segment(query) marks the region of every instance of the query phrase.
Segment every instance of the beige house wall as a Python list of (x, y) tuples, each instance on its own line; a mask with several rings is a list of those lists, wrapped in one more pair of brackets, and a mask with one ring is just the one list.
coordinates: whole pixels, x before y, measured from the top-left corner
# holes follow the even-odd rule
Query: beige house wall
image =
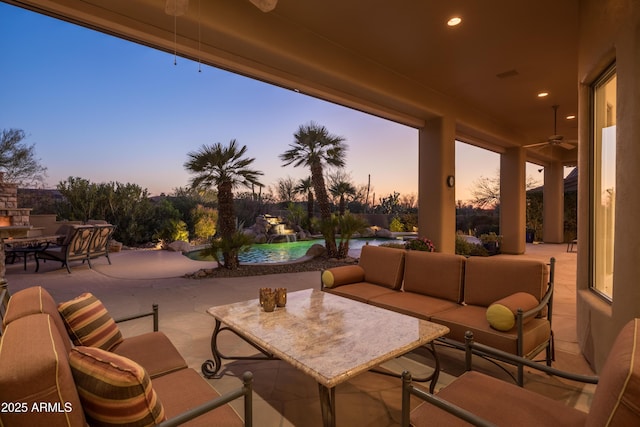
[[(613, 340), (624, 323), (635, 317), (640, 317), (640, 247), (638, 214), (640, 207), (640, 112), (640, 2), (633, 0), (581, 0), (580, 5), (580, 28), (578, 73), (579, 85), (579, 171), (578, 238), (580, 242), (577, 267), (577, 330), (579, 344), (585, 356), (598, 372), (602, 366)], [(590, 234), (590, 172), (589, 168), (590, 112), (590, 86), (595, 80), (614, 60), (617, 68), (617, 191), (613, 304), (590, 291), (590, 276), (591, 268), (589, 248)]]

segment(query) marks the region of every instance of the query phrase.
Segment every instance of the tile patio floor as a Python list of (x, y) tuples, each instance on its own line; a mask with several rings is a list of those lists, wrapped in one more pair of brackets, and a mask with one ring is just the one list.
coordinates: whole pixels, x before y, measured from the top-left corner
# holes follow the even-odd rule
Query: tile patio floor
[[(199, 370), (202, 362), (211, 357), (210, 342), (214, 321), (206, 312), (207, 307), (256, 298), (259, 287), (286, 287), (290, 291), (319, 286), (319, 272), (312, 272), (237, 278), (191, 280), (181, 276), (214, 264), (191, 260), (177, 253), (162, 251), (125, 251), (112, 254), (112, 266), (103, 258), (93, 261), (94, 269), (74, 262), (71, 275), (57, 263), (50, 261), (41, 265), (39, 274), (34, 272), (35, 264), (30, 262), (25, 273), (21, 263), (7, 266), (7, 278), (11, 293), (36, 284), (45, 287), (57, 301), (65, 301), (85, 292), (91, 292), (102, 300), (115, 318), (148, 309), (156, 302), (160, 308), (160, 329), (168, 335), (192, 368)], [(241, 384), (237, 378), (245, 369), (254, 372), (254, 422), (257, 427), (294, 426), (314, 427), (322, 425), (317, 386), (312, 379), (282, 361), (226, 361), (222, 371), (222, 378), (208, 380), (221, 394)], [(528, 244), (524, 256), (548, 261), (553, 255), (557, 260), (553, 326), (556, 345), (556, 367), (580, 373), (593, 374), (580, 354), (576, 340), (575, 293), (576, 252), (566, 253), (566, 245)], [(398, 426), (400, 422), (400, 379), (372, 373), (365, 373), (336, 388), (338, 426), (370, 426), (375, 427)], [(583, 410), (589, 408), (594, 386), (572, 383), (529, 373), (526, 377), (526, 387)], [(443, 366), (438, 389), (463, 372), (463, 353), (438, 346), (438, 351)], [(409, 369), (416, 376), (429, 371), (430, 359), (417, 352), (388, 363), (387, 367), (398, 371)], [(133, 335), (151, 330), (150, 320), (139, 320), (120, 327), (125, 335)], [(246, 344), (229, 334), (223, 338), (221, 347), (229, 354), (246, 349)], [(480, 361), (479, 367), (501, 377), (508, 377), (487, 362)]]

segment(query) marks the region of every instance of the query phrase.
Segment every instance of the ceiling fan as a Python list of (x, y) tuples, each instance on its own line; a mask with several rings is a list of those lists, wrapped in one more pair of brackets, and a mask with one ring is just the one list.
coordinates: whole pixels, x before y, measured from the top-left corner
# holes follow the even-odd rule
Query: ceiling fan
[[(169, 15), (174, 16), (180, 16), (185, 14), (189, 4), (189, 0), (166, 0), (165, 8), (165, 12)], [(278, 0), (248, 0), (252, 3), (263, 12), (267, 13), (271, 11), (276, 7)]]
[(549, 137), (544, 141), (523, 146), (525, 148), (529, 148), (543, 146), (559, 146), (567, 150), (571, 150), (576, 148), (577, 140), (564, 140), (564, 136), (557, 133), (557, 115), (558, 105), (553, 105), (552, 107), (554, 111), (554, 134)]

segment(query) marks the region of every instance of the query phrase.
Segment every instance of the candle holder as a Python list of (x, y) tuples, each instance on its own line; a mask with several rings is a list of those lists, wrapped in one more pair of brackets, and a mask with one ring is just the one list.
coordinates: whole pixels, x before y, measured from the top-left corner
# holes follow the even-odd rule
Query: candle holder
[(276, 304), (276, 293), (275, 293), (270, 290), (269, 291), (264, 293), (263, 303), (262, 306), (265, 312), (272, 312), (275, 310)]
[(265, 294), (268, 293), (272, 292), (272, 289), (270, 288), (260, 288), (259, 291), (259, 303), (261, 307), (263, 306), (264, 302)]
[(286, 306), (287, 298), (287, 292), (286, 288), (277, 288), (276, 291), (276, 301), (277, 307), (284, 307)]

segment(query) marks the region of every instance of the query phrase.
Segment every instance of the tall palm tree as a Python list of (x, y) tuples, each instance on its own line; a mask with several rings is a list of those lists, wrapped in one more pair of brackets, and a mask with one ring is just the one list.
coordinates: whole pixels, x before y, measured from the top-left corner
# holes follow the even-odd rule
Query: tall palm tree
[(305, 194), (307, 197), (307, 226), (310, 231), (311, 227), (311, 221), (313, 217), (314, 203), (313, 187), (313, 183), (311, 177), (307, 177), (299, 181), (297, 185), (294, 190), (300, 194)]
[(344, 217), (346, 204), (345, 201), (345, 196), (349, 195), (354, 196), (356, 193), (356, 189), (350, 182), (346, 181), (340, 181), (335, 183), (330, 186), (329, 191), (334, 197), (339, 197), (339, 215)]
[[(321, 220), (328, 224), (331, 220), (331, 209), (323, 174), (325, 165), (339, 167), (343, 167), (347, 148), (343, 137), (330, 134), (326, 127), (312, 122), (300, 126), (294, 135), (294, 142), (289, 145), (290, 149), (281, 154), (280, 158), (286, 166), (292, 164), (296, 167), (305, 166), (310, 168), (315, 195), (320, 209)], [(327, 227), (323, 227), (326, 247), (329, 256), (333, 257), (338, 255), (334, 232), (330, 232)]]
[[(234, 206), (233, 189), (240, 185), (250, 188), (254, 185), (262, 186), (258, 179), (264, 173), (248, 168), (255, 159), (243, 157), (247, 150), (246, 146), (239, 147), (235, 139), (232, 139), (227, 147), (218, 142), (212, 145), (202, 145), (198, 151), (188, 152), (188, 159), (184, 166), (187, 170), (195, 175), (190, 181), (191, 189), (207, 189), (213, 186), (217, 187), (218, 197), (219, 221), (218, 230), (223, 241), (231, 242), (237, 230)], [(234, 248), (227, 245), (223, 247), (224, 268), (235, 269), (238, 265), (237, 253), (239, 248)]]

